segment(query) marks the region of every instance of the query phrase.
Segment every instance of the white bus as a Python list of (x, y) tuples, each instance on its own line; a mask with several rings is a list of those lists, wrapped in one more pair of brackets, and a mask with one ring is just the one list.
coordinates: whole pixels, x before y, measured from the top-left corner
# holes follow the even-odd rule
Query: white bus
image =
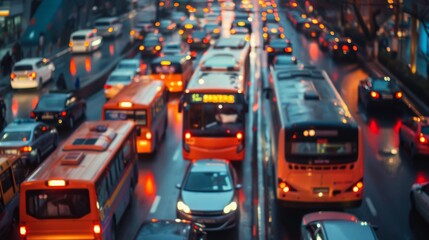
[(275, 190), (278, 203), (287, 207), (355, 207), (361, 205), (363, 190), (364, 157), (361, 130), (349, 112), (348, 108), (335, 88), (326, 72), (312, 67), (292, 66), (279, 69), (271, 69), (268, 83), (270, 86), (266, 89), (269, 100), (270, 116), (265, 117), (269, 120), (273, 158)]

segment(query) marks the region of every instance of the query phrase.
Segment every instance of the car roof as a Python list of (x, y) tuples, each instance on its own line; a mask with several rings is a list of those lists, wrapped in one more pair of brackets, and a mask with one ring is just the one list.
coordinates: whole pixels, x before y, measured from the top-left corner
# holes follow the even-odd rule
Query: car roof
[(94, 31), (94, 29), (81, 29), (83, 30), (79, 30), (72, 33), (72, 36), (77, 35), (86, 35), (92, 32), (96, 33)]
[(23, 59), (18, 62), (15, 63), (15, 66), (20, 65), (30, 65), (28, 64), (32, 65), (42, 60), (42, 58), (25, 58), (27, 59)]
[(31, 131), (36, 127), (41, 124), (41, 123), (31, 119), (16, 119), (16, 120), (7, 125), (3, 131)]
[(357, 221), (358, 222), (339, 220), (330, 220), (322, 222), (325, 233), (327, 235), (327, 239), (337, 239), (354, 240), (367, 239), (365, 240), (377, 239), (371, 226), (367, 222)]
[(121, 64), (123, 63), (128, 64), (130, 63), (135, 64), (140, 64), (140, 60), (138, 59), (123, 59), (118, 63)]
[(229, 163), (227, 160), (217, 159), (205, 159), (201, 160), (197, 160), (191, 163), (191, 172), (227, 172), (229, 171), (228, 167)]

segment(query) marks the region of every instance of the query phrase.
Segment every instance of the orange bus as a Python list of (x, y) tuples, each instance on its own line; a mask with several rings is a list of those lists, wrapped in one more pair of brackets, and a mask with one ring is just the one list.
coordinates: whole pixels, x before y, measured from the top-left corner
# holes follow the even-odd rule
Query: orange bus
[(168, 99), (168, 93), (162, 81), (154, 80), (149, 81), (135, 82), (127, 86), (117, 95), (104, 104), (102, 114), (102, 120), (131, 120), (135, 122), (137, 131), (136, 144), (136, 150), (138, 154), (146, 153), (150, 153), (154, 152), (165, 134), (168, 123), (168, 113), (167, 109)]
[(194, 74), (181, 100), (179, 107), (179, 111), (183, 111), (183, 142), (182, 151), (184, 159), (189, 160), (208, 158), (220, 158), (232, 160), (244, 160), (245, 154), (245, 116), (248, 108), (244, 90), (244, 82), (239, 72), (211, 71), (199, 71)]
[(166, 56), (160, 57), (153, 60), (151, 64), (151, 75), (153, 79), (159, 79), (163, 81), (170, 92), (183, 92), (194, 71), (193, 66), (193, 61), (191, 60), (191, 56), (185, 55), (176, 55), (172, 56), (167, 54)]
[(2, 236), (9, 231), (11, 226), (15, 222), (16, 224), (19, 217), (19, 188), (21, 183), (28, 175), (33, 168), (26, 165), (22, 158), (18, 155), (1, 154), (0, 157), (0, 236)]
[(20, 205), (20, 224), (19, 231), (21, 239), (115, 239), (117, 226), (127, 207), (134, 197), (134, 190), (138, 180), (137, 157), (135, 149), (135, 124), (131, 121), (94, 121), (85, 122), (58, 148), (21, 184)]

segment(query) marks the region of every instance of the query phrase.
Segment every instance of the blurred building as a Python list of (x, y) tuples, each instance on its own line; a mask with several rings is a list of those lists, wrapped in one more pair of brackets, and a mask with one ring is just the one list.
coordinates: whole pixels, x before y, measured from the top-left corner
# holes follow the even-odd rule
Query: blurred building
[(0, 46), (12, 42), (19, 37), (22, 31), (24, 15), (24, 0), (13, 0), (7, 1), (0, 1)]

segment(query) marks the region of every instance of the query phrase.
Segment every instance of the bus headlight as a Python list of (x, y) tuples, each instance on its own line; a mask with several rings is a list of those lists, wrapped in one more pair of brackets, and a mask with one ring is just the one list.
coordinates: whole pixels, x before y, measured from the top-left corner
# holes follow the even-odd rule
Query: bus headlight
[(177, 204), (177, 209), (182, 212), (189, 214), (191, 211), (189, 207), (183, 202), (182, 201), (178, 201)]
[(349, 192), (358, 193), (362, 191), (364, 186), (363, 181), (363, 179), (360, 179), (360, 180), (356, 182), (345, 191), (345, 192)]
[(236, 211), (238, 206), (236, 202), (234, 201), (231, 202), (231, 203), (224, 207), (223, 212), (225, 214), (227, 214), (231, 212)]
[(279, 178), (278, 181), (278, 188), (282, 190), (283, 193), (287, 193), (293, 191), (291, 192), (296, 192), (296, 188), (295, 190), (291, 185)]

